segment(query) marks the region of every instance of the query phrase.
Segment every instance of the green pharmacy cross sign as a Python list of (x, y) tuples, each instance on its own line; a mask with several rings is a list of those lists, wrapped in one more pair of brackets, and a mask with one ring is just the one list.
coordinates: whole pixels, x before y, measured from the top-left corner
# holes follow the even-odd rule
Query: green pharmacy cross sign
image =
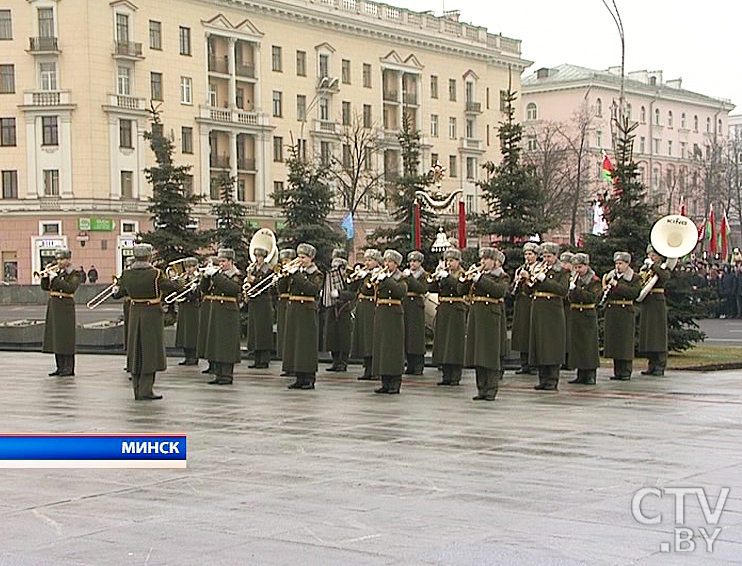
[(109, 218), (78, 218), (78, 230), (95, 231), (114, 231), (114, 220)]

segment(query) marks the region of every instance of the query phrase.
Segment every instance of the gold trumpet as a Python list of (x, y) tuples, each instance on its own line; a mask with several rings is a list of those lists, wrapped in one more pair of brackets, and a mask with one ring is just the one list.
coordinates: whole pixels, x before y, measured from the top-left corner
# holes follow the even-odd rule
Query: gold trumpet
[(349, 284), (362, 279), (366, 277), (369, 272), (364, 265), (358, 265), (355, 266), (353, 271), (349, 273), (345, 280), (346, 284)]
[(463, 273), (459, 276), (459, 282), (464, 283), (467, 281), (472, 280), (483, 271), (483, 266), (478, 264), (468, 267), (468, 270)]
[(57, 273), (60, 268), (58, 264), (51, 264), (41, 271), (33, 271), (33, 278), (36, 279), (47, 277), (53, 273)]
[(542, 273), (545, 274), (550, 270), (552, 266), (542, 260), (533, 266), (530, 272), (530, 279), (527, 283), (528, 287), (533, 287), (537, 281), (537, 276)]
[(87, 308), (92, 310), (99, 306), (113, 295), (114, 289), (118, 284), (119, 277), (114, 275), (112, 278), (112, 283), (107, 287), (100, 292), (94, 297), (86, 303)]
[(386, 276), (391, 275), (391, 273), (387, 267), (379, 267), (372, 270), (367, 283), (367, 287), (371, 287), (380, 283), (382, 274)]
[(435, 271), (427, 277), (426, 281), (429, 285), (439, 278), (441, 272), (446, 271), (446, 265), (444, 260), (440, 260), (436, 267)]

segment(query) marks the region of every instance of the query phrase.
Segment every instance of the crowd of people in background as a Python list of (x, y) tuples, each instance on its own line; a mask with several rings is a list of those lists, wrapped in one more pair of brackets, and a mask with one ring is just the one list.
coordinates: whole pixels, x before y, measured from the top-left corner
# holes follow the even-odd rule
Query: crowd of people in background
[[(712, 262), (697, 258), (694, 262), (683, 264), (678, 268), (690, 273), (692, 290), (707, 291), (705, 298), (708, 305), (708, 318), (742, 318), (742, 260), (734, 262)], [(699, 294), (696, 299), (703, 300), (703, 294)]]
[(86, 272), (83, 266), (80, 264), (78, 271), (80, 278), (80, 282), (83, 284), (87, 283), (94, 284), (98, 281), (99, 275), (97, 270), (94, 265), (91, 265), (90, 269)]

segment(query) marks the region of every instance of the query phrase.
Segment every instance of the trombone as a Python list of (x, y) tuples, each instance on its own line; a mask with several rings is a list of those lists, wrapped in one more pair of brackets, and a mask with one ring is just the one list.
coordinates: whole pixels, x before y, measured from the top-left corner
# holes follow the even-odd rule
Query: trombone
[(289, 275), (289, 270), (301, 267), (301, 259), (297, 257), (281, 266), (275, 266), (273, 275), (266, 277), (252, 287), (250, 283), (243, 283), (243, 292), (246, 298), (249, 299), (255, 298), (271, 287), (281, 278)]
[(466, 272), (462, 273), (459, 277), (459, 282), (464, 283), (470, 280), (472, 280), (483, 271), (483, 265), (477, 264), (470, 267)]
[(41, 271), (33, 271), (33, 279), (39, 279), (47, 277), (53, 273), (57, 273), (60, 268), (58, 264), (51, 264)]
[(112, 276), (112, 283), (107, 287), (100, 292), (94, 297), (86, 303), (87, 308), (92, 310), (96, 308), (112, 296), (114, 292), (114, 288), (118, 285), (119, 276)]
[(186, 278), (189, 274), (186, 272), (176, 276), (172, 279), (178, 281), (185, 278), (185, 282), (184, 288), (174, 291), (167, 295), (163, 300), (167, 304), (185, 301), (189, 293), (193, 291), (200, 282), (201, 279), (205, 270), (208, 266), (198, 268), (189, 278)]

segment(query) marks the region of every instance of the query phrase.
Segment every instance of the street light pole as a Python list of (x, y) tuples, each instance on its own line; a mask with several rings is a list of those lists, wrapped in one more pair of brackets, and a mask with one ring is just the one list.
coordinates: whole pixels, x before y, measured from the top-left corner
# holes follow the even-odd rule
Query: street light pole
[(608, 3), (607, 0), (601, 0), (612, 17), (619, 33), (621, 44), (621, 66), (620, 89), (618, 116), (619, 125), (622, 122), (624, 110), (624, 95), (625, 73), (625, 40), (623, 24), (616, 4), (616, 0), (611, 0), (612, 4), (612, 8)]

